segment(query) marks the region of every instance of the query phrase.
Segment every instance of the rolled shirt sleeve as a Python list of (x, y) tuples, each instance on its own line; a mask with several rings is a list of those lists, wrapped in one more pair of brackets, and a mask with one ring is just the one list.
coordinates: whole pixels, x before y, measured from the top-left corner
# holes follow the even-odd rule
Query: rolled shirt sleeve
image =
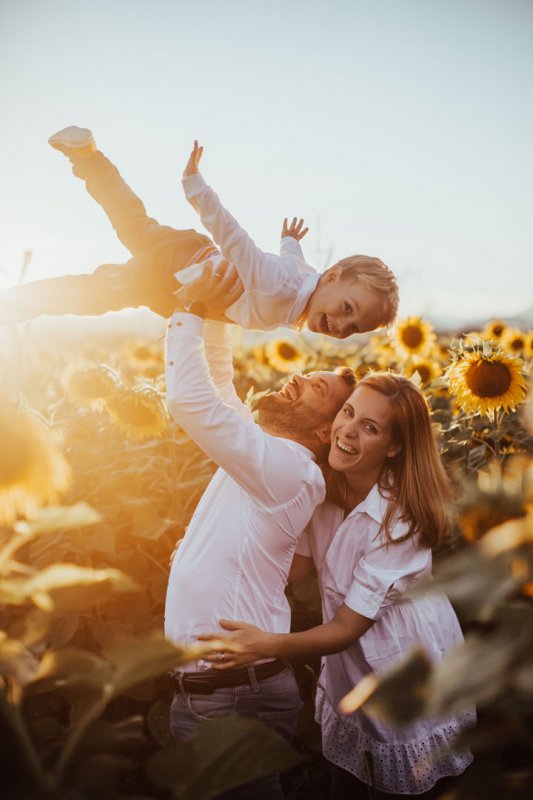
[[(405, 541), (387, 543), (381, 534), (357, 564), (353, 574), (353, 581), (345, 597), (344, 603), (352, 610), (370, 619), (377, 619), (383, 610), (397, 601), (410, 585), (431, 573), (432, 555), (428, 548), (419, 548), (417, 535)], [(394, 538), (400, 537), (404, 531), (402, 524), (395, 526), (393, 534)]]
[[(175, 313), (169, 323), (166, 340), (166, 367), (167, 405), (170, 413), (195, 442), (247, 492), (259, 503), (271, 509), (286, 505), (309, 504), (309, 496), (313, 495), (314, 501), (309, 507), (309, 515), (298, 531), (299, 535), (315, 505), (323, 501), (325, 492), (323, 477), (317, 465), (310, 457), (309, 451), (296, 458), (288, 453), (301, 446), (286, 439), (268, 434), (254, 421), (250, 411), (227, 386), (227, 364), (223, 367), (224, 354), (211, 352), (215, 374), (226, 371), (226, 378), (216, 386), (207, 364), (203, 333), (203, 320), (191, 314)], [(282, 466), (289, 461), (290, 468)]]

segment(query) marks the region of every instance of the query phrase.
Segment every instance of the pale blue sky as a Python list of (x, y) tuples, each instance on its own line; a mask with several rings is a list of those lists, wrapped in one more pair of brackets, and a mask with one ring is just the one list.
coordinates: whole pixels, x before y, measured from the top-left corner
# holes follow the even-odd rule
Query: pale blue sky
[(309, 261), (322, 268), (331, 247), (331, 262), (356, 251), (379, 256), (399, 274), (403, 313), (466, 317), (519, 313), (533, 303), (533, 4), (527, 0), (331, 0), (327, 2), (180, 0), (0, 0), (0, 270), (0, 286), (15, 282), (24, 249), (35, 251), (29, 277), (89, 271), (102, 262), (125, 261), (127, 256), (101, 212), (70, 172), (68, 162), (46, 144), (49, 134), (70, 123), (91, 127), (101, 149), (114, 160), (155, 217), (177, 227), (194, 227), (197, 218), (183, 198), (179, 179), (194, 136), (206, 145), (203, 174), (259, 245), (275, 252), (283, 215), (303, 215), (312, 229), (303, 243)]

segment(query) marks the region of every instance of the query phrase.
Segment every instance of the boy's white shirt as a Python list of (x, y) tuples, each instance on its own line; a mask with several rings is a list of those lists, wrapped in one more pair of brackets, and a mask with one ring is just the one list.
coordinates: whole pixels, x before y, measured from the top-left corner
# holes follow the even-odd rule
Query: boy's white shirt
[[(305, 261), (299, 242), (294, 237), (284, 237), (281, 242), (279, 255), (267, 253), (261, 250), (227, 210), (223, 207), (217, 194), (205, 182), (200, 173), (184, 178), (182, 182), (187, 199), (200, 216), (202, 222), (220, 249), (223, 256), (234, 264), (244, 285), (244, 293), (226, 312), (227, 317), (247, 329), (270, 330), (282, 326), (295, 326), (317, 286), (320, 276), (318, 272)], [(176, 273), (177, 280), (181, 283), (189, 282), (198, 276), (203, 266), (195, 264)]]

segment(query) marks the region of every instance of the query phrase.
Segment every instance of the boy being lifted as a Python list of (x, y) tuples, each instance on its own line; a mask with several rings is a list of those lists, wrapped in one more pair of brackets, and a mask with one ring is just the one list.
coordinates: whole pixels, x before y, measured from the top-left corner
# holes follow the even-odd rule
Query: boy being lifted
[(0, 291), (1, 323), (7, 324), (25, 321), (44, 314), (67, 314), (96, 315), (129, 307), (146, 306), (165, 317), (172, 315), (175, 303), (174, 293), (180, 286), (193, 280), (219, 253), (234, 263), (244, 286), (243, 295), (225, 312), (228, 319), (246, 328), (268, 330), (283, 326), (300, 328), (306, 323), (309, 330), (342, 339), (354, 333), (362, 333), (390, 324), (397, 314), (398, 290), (395, 276), (379, 259), (361, 255), (347, 257), (320, 274), (305, 262), (299, 242), (307, 232), (302, 220), (284, 221), (279, 255), (264, 253), (222, 205), (217, 195), (204, 181), (198, 170), (203, 150), (196, 141), (184, 172), (183, 183), (186, 195), (215, 241), (193, 230), (180, 230), (161, 225), (147, 215), (144, 205), (125, 182), (114, 165), (98, 150), (90, 130), (71, 126), (49, 137), (50, 145), (65, 154), (72, 163), (74, 175), (84, 180), (89, 193), (103, 208), (120, 240), (133, 256), (126, 264), (103, 264), (90, 274), (62, 276), (28, 283)]

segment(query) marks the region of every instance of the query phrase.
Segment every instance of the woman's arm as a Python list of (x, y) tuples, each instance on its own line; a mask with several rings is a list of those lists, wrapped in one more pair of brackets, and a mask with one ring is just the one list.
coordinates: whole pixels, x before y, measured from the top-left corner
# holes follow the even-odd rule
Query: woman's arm
[(375, 621), (353, 611), (343, 604), (339, 608), (331, 621), (305, 631), (286, 634), (271, 634), (247, 623), (228, 620), (220, 620), (221, 627), (232, 632), (227, 634), (215, 633), (208, 633), (198, 636), (198, 640), (207, 641), (215, 639), (224, 640), (227, 644), (224, 661), (221, 665), (218, 652), (206, 659), (212, 662), (213, 668), (223, 670), (237, 667), (265, 658), (282, 658), (305, 657), (315, 655), (326, 655), (339, 652), (345, 649), (369, 630)]

